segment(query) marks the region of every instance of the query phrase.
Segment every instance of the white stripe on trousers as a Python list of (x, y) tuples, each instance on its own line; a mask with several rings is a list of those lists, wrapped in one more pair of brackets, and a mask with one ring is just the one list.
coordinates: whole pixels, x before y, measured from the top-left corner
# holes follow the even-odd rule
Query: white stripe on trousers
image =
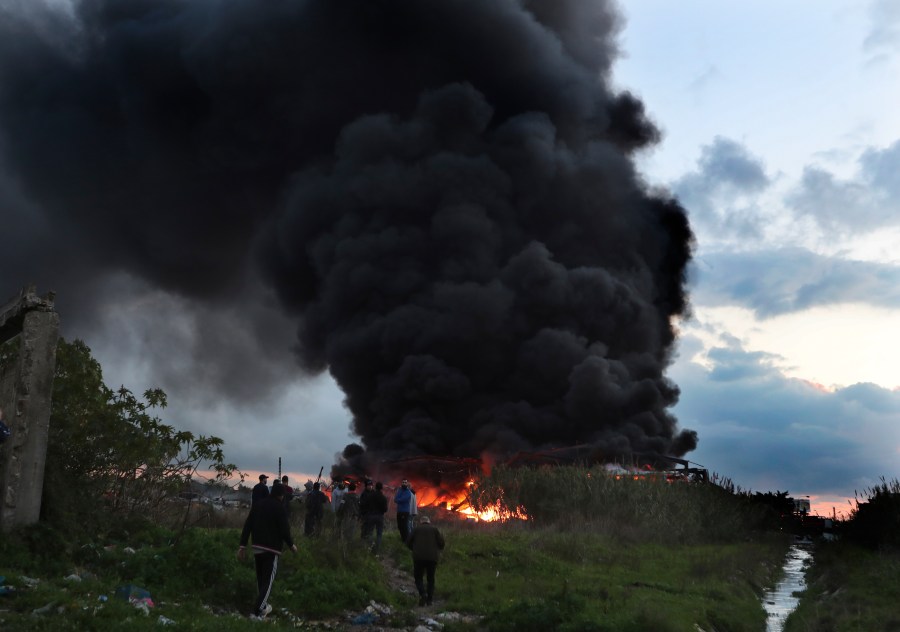
[(260, 609), (258, 614), (262, 614), (265, 610), (272, 588), (276, 574), (277, 570), (279, 555), (275, 554), (274, 557), (272, 569), (267, 590), (262, 601), (260, 605)]

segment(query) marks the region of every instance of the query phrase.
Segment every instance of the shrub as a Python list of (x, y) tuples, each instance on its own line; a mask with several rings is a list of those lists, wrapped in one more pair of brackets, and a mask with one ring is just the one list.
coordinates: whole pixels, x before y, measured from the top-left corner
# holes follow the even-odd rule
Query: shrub
[(882, 483), (864, 491), (867, 500), (863, 502), (858, 501), (845, 527), (845, 536), (852, 541), (871, 549), (900, 547), (900, 481), (895, 479), (889, 482), (882, 478)]

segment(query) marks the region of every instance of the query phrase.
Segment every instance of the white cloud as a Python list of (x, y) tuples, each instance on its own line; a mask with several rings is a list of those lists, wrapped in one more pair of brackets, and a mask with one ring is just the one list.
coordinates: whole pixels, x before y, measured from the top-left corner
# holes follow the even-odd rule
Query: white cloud
[[(788, 377), (771, 364), (772, 354), (748, 351), (733, 339), (709, 350), (707, 368), (682, 355), (670, 373), (682, 390), (681, 400), (675, 409), (682, 425), (697, 430), (700, 438), (698, 449), (688, 457), (747, 489), (759, 491), (779, 490), (801, 495), (809, 494), (848, 497), (880, 476), (895, 477), (899, 474), (896, 457), (900, 441), (900, 391), (889, 390), (870, 384), (861, 384), (829, 391), (803, 380)], [(741, 379), (716, 379), (717, 372), (740, 366)]]
[(800, 182), (787, 200), (788, 205), (801, 214), (811, 217), (825, 229), (851, 233), (872, 231), (885, 226), (896, 226), (900, 221), (900, 181), (895, 177), (900, 170), (900, 140), (885, 149), (870, 148), (864, 151), (858, 162), (859, 170), (854, 178), (842, 179), (822, 168), (815, 166), (806, 167)]

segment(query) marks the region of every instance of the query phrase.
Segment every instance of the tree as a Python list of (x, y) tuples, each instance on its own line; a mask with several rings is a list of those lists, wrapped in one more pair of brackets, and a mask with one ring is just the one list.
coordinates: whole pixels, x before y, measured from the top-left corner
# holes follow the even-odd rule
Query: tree
[(61, 338), (58, 344), (43, 502), (43, 516), (53, 522), (82, 524), (100, 508), (122, 516), (141, 515), (156, 519), (162, 514), (167, 502), (190, 485), (190, 481), (199, 476), (204, 465), (215, 481), (225, 480), (237, 472), (236, 466), (225, 461), (222, 438), (199, 436), (164, 424), (154, 412), (167, 406), (166, 394), (160, 389), (148, 389), (140, 399), (124, 386), (111, 390), (103, 381), (102, 370), (83, 341), (75, 340), (70, 343)]

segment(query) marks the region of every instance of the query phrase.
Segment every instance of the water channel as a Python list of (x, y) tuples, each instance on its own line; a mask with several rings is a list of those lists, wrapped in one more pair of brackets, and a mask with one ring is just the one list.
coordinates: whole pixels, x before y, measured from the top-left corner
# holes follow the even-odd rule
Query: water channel
[(812, 560), (811, 545), (806, 543), (796, 543), (789, 548), (784, 567), (784, 577), (772, 590), (766, 593), (763, 599), (763, 604), (767, 614), (767, 632), (782, 632), (786, 619), (796, 607), (799, 600), (795, 594), (805, 590), (805, 570)]

